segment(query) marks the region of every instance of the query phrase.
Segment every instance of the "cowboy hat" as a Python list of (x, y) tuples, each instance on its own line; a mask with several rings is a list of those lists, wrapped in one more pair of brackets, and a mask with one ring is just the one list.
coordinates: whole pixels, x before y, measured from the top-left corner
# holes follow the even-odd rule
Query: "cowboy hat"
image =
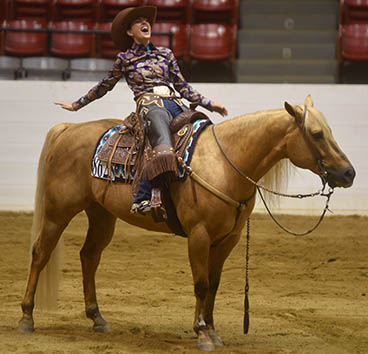
[(114, 19), (112, 23), (111, 32), (111, 36), (114, 43), (117, 48), (125, 52), (129, 48), (130, 48), (133, 43), (133, 39), (127, 34), (127, 30), (129, 30), (131, 25), (134, 20), (140, 17), (147, 18), (152, 28), (156, 18), (157, 10), (156, 6), (143, 6), (139, 7), (130, 7), (123, 10), (118, 13)]

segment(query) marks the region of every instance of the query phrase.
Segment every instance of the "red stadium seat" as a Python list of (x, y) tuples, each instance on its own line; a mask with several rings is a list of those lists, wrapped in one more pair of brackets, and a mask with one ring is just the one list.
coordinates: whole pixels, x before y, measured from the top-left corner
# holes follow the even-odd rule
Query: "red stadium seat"
[[(115, 45), (112, 40), (110, 34), (97, 34), (97, 52), (98, 56), (103, 57), (101, 58), (112, 59), (116, 57), (116, 55), (121, 51), (115, 47)], [(98, 23), (96, 24), (96, 28), (97, 30), (101, 30), (110, 31), (111, 29), (111, 22), (106, 22), (108, 23)]]
[(193, 0), (191, 8), (191, 24), (206, 23), (218, 23), (237, 24), (238, 18), (238, 6), (239, 8), (238, 0)]
[[(352, 72), (352, 70), (360, 70), (363, 64), (366, 68), (368, 64), (368, 23), (365, 24), (361, 23), (355, 24), (340, 25), (338, 44), (338, 66), (339, 82), (344, 82), (345, 70), (348, 69)], [(365, 68), (362, 70), (366, 71)]]
[(144, 0), (100, 0), (100, 7), (99, 11), (100, 15), (99, 21), (102, 22), (109, 22), (113, 20), (117, 13), (124, 9), (128, 7), (135, 7), (140, 6), (144, 4)]
[(0, 0), (0, 24), (6, 19), (8, 18), (8, 1), (6, 0)]
[(97, 4), (98, 0), (55, 0), (53, 7), (53, 20), (58, 21), (73, 20), (96, 21), (97, 17)]
[[(47, 33), (33, 32), (17, 32), (7, 31), (5, 35), (4, 51), (6, 55), (21, 57), (37, 56), (41, 56), (45, 54), (47, 50)], [(47, 24), (46, 20), (24, 19), (20, 20), (13, 20), (6, 23), (6, 27), (10, 28), (23, 29), (37, 29), (46, 28)]]
[(368, 23), (368, 0), (340, 0), (340, 7), (342, 7), (343, 15), (343, 24), (362, 23)]
[(189, 56), (195, 59), (212, 60), (218, 60), (230, 58), (235, 58), (235, 32), (234, 26), (232, 26), (221, 24), (197, 24), (191, 26), (190, 37), (190, 49)]
[(368, 23), (366, 24), (352, 24), (343, 26), (342, 31), (342, 57), (349, 60), (368, 60)]
[[(59, 57), (68, 58), (89, 57), (93, 55), (94, 45), (93, 36), (92, 34), (72, 33), (52, 33), (51, 40), (51, 46), (50, 50), (52, 54)], [(63, 30), (82, 31), (83, 30), (92, 29), (92, 23), (88, 22), (80, 21), (62, 21), (58, 22), (52, 23), (51, 27), (52, 29)]]
[[(183, 58), (185, 54), (186, 50), (187, 42), (187, 36), (186, 25), (178, 23), (156, 23), (153, 27), (153, 32), (163, 33), (167, 33), (169, 32), (173, 33), (172, 42), (172, 46), (171, 48), (176, 58)], [(157, 46), (161, 46), (169, 48), (170, 46), (170, 40), (169, 36), (163, 35), (158, 35), (152, 34), (152, 43)]]
[(235, 80), (235, 63), (236, 45), (237, 27), (236, 25), (218, 24), (209, 24), (196, 24), (191, 26), (190, 31), (190, 44), (188, 57), (184, 59), (187, 61), (187, 71), (190, 72), (190, 63), (192, 59), (203, 61), (226, 61), (230, 64), (231, 74), (231, 79)]
[(157, 22), (168, 22), (183, 23), (187, 23), (189, 18), (188, 13), (190, 0), (147, 0), (145, 5), (151, 5), (157, 7)]
[(9, 2), (9, 18), (12, 19), (33, 18), (50, 20), (51, 16), (51, 9), (53, 0), (13, 0)]

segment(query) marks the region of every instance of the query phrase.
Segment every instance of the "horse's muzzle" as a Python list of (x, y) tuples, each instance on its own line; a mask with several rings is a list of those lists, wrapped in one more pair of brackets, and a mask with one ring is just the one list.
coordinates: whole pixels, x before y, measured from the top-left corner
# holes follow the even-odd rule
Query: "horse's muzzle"
[(325, 178), (328, 184), (331, 188), (340, 187), (348, 188), (348, 187), (352, 186), (356, 173), (353, 167), (349, 165), (349, 167), (338, 169), (326, 169), (327, 175)]

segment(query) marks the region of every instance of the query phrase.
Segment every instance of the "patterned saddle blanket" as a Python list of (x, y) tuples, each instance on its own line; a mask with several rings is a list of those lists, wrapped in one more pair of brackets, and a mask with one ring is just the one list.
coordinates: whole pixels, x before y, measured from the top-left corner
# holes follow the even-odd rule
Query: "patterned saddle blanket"
[[(129, 134), (129, 128), (124, 124), (112, 127), (104, 133), (98, 141), (95, 150), (92, 160), (92, 176), (98, 178), (109, 180), (115, 182), (132, 183), (136, 173), (136, 169), (135, 164), (138, 151), (134, 145), (135, 140), (133, 135)], [(208, 125), (212, 124), (210, 120), (206, 119), (201, 119), (192, 123), (186, 124), (178, 131), (173, 134), (173, 140), (175, 149), (178, 154), (186, 165), (190, 165), (196, 142), (200, 134)], [(185, 171), (182, 166), (178, 166), (179, 172), (179, 180), (183, 180), (187, 177)], [(111, 172), (108, 166), (109, 159), (111, 159)], [(115, 153), (111, 157), (111, 152), (115, 146)]]

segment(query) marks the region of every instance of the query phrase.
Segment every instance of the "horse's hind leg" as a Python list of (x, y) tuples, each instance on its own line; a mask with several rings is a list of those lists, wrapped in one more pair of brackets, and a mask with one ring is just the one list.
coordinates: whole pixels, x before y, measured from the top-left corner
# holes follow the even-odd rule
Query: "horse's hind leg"
[(83, 274), (83, 283), (86, 314), (88, 318), (92, 319), (94, 323), (93, 328), (95, 332), (108, 332), (109, 328), (106, 322), (101, 315), (97, 303), (95, 283), (95, 274), (100, 261), (101, 254), (104, 249), (111, 241), (114, 231), (116, 220), (116, 218), (97, 203), (90, 206), (86, 211), (89, 221), (89, 227), (86, 240), (80, 252), (80, 256)]
[(38, 238), (34, 244), (32, 250), (32, 260), (29, 273), (27, 286), (24, 298), (21, 305), (22, 306), (23, 316), (21, 320), (19, 321), (18, 330), (22, 332), (32, 332), (34, 329), (33, 312), (35, 295), (40, 273), (50, 259), (50, 256), (56, 245), (61, 235), (68, 223), (69, 222), (59, 223), (59, 224), (50, 220), (45, 216), (44, 216), (40, 231)]

